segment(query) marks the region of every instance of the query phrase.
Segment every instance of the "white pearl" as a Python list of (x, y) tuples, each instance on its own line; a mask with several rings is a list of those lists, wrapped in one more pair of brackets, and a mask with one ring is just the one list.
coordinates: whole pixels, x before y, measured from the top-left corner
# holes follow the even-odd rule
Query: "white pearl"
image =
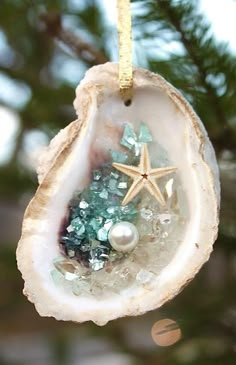
[(132, 223), (123, 221), (124, 222), (119, 222), (113, 225), (110, 230), (109, 233), (108, 238), (111, 245), (115, 250), (122, 252), (128, 252), (134, 249), (138, 243), (139, 239), (139, 234), (137, 228)]

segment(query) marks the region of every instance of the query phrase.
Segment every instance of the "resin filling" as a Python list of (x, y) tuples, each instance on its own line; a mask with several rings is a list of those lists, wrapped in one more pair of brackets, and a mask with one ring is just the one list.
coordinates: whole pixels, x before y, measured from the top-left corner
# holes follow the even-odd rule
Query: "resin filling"
[[(178, 177), (178, 172), (175, 167), (164, 166), (163, 161), (152, 161), (149, 155), (149, 148), (154, 142), (148, 126), (144, 123), (140, 123), (138, 130), (134, 130), (131, 124), (125, 123), (123, 129), (119, 150), (109, 150), (109, 158), (104, 160), (98, 168), (92, 170), (90, 182), (85, 190), (76, 192), (69, 204), (68, 214), (63, 223), (59, 236), (59, 244), (62, 255), (54, 260), (53, 278), (56, 283), (62, 285), (76, 295), (83, 293), (104, 295), (110, 291), (117, 292), (130, 286), (133, 282), (137, 281), (144, 285), (148, 282), (160, 271), (160, 267), (156, 268), (156, 255), (163, 256), (161, 263), (163, 267), (167, 264), (165, 252), (168, 252), (168, 258), (170, 259), (169, 251), (173, 249), (173, 253), (181, 239), (184, 230), (185, 214), (184, 209), (180, 210), (179, 200), (184, 198)], [(179, 242), (174, 238), (178, 237)]]

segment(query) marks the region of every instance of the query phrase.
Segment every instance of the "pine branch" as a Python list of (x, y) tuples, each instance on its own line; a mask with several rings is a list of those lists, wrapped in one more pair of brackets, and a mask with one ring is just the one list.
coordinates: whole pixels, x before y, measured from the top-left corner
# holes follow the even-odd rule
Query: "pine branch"
[[(228, 130), (227, 121), (224, 111), (221, 106), (220, 102), (215, 90), (212, 86), (207, 80), (208, 72), (202, 60), (201, 52), (199, 52), (199, 46), (202, 42), (196, 35), (196, 25), (193, 21), (193, 29), (187, 32), (183, 25), (179, 16), (178, 12), (173, 4), (164, 0), (159, 0), (159, 5), (161, 9), (165, 12), (166, 16), (179, 34), (182, 43), (187, 51), (189, 56), (194, 64), (197, 68), (200, 81), (202, 85), (205, 89), (208, 95), (211, 106), (213, 111), (215, 111), (215, 120), (218, 125), (224, 125)], [(194, 6), (192, 3), (189, 7), (189, 18), (194, 11)], [(204, 27), (206, 32), (208, 27)], [(198, 27), (202, 24), (198, 23)], [(223, 132), (226, 133), (226, 128)]]
[[(143, 10), (138, 12), (135, 18), (135, 22), (144, 35), (144, 40), (150, 42), (147, 48), (147, 61), (150, 68), (155, 72), (159, 72), (184, 93), (185, 97), (190, 101), (203, 121), (205, 122), (211, 138), (218, 151), (226, 148), (235, 149), (235, 143), (236, 131), (231, 122), (235, 117), (235, 112), (233, 98), (234, 92), (236, 85), (236, 59), (229, 51), (225, 44), (216, 42), (210, 31), (210, 27), (203, 15), (199, 12), (197, 0), (185, 0), (178, 1), (168, 0), (147, 0), (144, 7), (141, 1), (137, 1)], [(174, 54), (169, 53), (165, 60), (157, 56), (157, 50), (159, 46), (162, 54), (162, 46), (173, 41), (179, 42), (180, 48), (180, 53)]]
[(41, 15), (41, 20), (45, 23), (47, 33), (51, 36), (57, 39), (62, 42), (67, 46), (83, 61), (90, 66), (98, 64), (102, 64), (109, 61), (108, 57), (102, 52), (93, 48), (93, 46), (85, 42), (78, 36), (68, 30), (63, 28), (61, 22), (61, 17), (59, 14), (51, 13), (46, 13)]

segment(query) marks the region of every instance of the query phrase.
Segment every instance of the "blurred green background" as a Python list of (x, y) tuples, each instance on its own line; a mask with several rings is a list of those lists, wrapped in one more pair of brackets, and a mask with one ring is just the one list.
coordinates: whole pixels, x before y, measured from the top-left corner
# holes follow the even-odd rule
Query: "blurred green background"
[[(40, 151), (59, 130), (76, 118), (72, 105), (76, 87), (86, 70), (93, 65), (111, 60), (118, 61), (117, 38), (114, 15), (115, 1), (103, 0), (37, 0), (0, 0), (0, 230), (1, 234), (0, 247), (0, 365), (78, 365), (88, 365), (108, 363), (112, 365), (152, 364), (159, 365), (236, 365), (236, 248), (235, 244), (236, 230), (235, 222), (236, 180), (236, 112), (235, 101), (236, 79), (236, 57), (227, 42), (223, 43), (216, 39), (209, 22), (199, 8), (200, 0), (162, 0), (132, 1), (134, 44), (134, 63), (159, 73), (180, 90), (193, 106), (203, 121), (215, 148), (220, 167), (222, 187), (222, 203), (220, 232), (211, 258), (194, 280), (173, 300), (160, 309), (136, 318), (127, 318), (114, 321), (101, 328), (91, 323), (79, 324), (57, 322), (51, 318), (40, 318), (33, 307), (22, 294), (23, 284), (20, 273), (16, 270), (15, 252), (24, 210), (37, 185), (35, 170), (36, 161)], [(151, 336), (151, 329), (154, 323), (162, 318), (171, 318), (177, 322), (182, 332), (182, 339), (173, 346), (161, 347), (154, 343)], [(222, 12), (222, 28), (229, 20), (223, 16), (227, 1), (221, 0)]]

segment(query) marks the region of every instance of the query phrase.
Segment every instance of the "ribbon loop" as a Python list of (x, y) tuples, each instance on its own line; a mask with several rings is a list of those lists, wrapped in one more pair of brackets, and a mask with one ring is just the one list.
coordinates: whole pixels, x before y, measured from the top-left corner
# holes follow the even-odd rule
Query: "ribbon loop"
[(131, 103), (132, 95), (133, 79), (132, 56), (132, 38), (131, 17), (130, 0), (117, 0), (118, 15), (117, 28), (118, 26), (119, 49), (119, 80), (120, 94), (126, 105), (128, 105)]

